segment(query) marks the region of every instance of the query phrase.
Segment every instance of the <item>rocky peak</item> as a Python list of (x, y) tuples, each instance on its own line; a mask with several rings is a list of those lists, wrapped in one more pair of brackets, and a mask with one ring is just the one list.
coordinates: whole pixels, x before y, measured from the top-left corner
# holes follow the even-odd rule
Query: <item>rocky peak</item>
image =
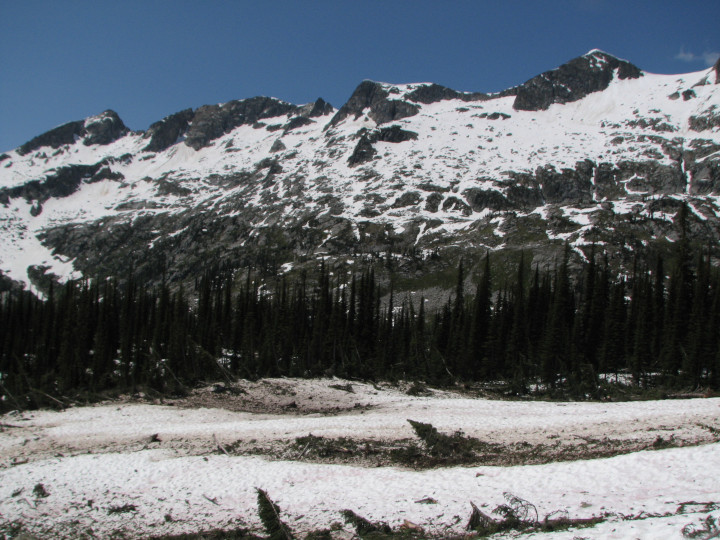
[(34, 138), (19, 147), (17, 151), (19, 155), (25, 155), (39, 148), (48, 146), (56, 149), (68, 144), (72, 144), (78, 139), (82, 139), (85, 145), (91, 145), (95, 144), (106, 145), (125, 135), (129, 131), (115, 111), (107, 110), (99, 115), (93, 116), (85, 120), (74, 121), (64, 124)]
[(715, 72), (715, 84), (720, 84), (720, 58), (718, 58), (713, 68)]
[(436, 103), (443, 100), (458, 99), (464, 101), (477, 101), (486, 100), (490, 98), (487, 94), (479, 93), (471, 93), (459, 92), (441, 85), (432, 83), (419, 86), (405, 96), (411, 101), (426, 104)]
[(390, 99), (390, 93), (385, 85), (374, 81), (364, 80), (355, 90), (349, 99), (338, 111), (331, 120), (327, 127), (334, 126), (349, 116), (359, 117), (365, 110), (370, 109), (368, 114), (378, 125), (402, 118), (413, 116), (419, 112), (419, 108), (415, 105), (399, 99)]
[(617, 58), (605, 52), (595, 49), (562, 65), (555, 69), (543, 73), (531, 79), (512, 91), (516, 96), (513, 106), (515, 110), (545, 110), (555, 103), (566, 103), (579, 100), (591, 93), (606, 89), (616, 74), (619, 79), (638, 78), (642, 76), (642, 71), (631, 63)]
[(333, 106), (325, 101), (321, 98), (318, 98), (314, 103), (310, 111), (307, 116), (311, 118), (316, 117), (324, 116), (330, 113), (334, 110)]
[(144, 136), (150, 140), (143, 150), (149, 152), (159, 152), (168, 148), (177, 142), (185, 134), (194, 115), (193, 109), (186, 109), (166, 117), (150, 126)]
[(247, 99), (231, 101), (220, 105), (208, 105), (200, 107), (195, 113), (186, 135), (185, 143), (193, 149), (198, 150), (206, 146), (214, 140), (242, 125), (253, 125), (262, 119), (295, 113), (301, 108), (296, 105), (284, 102), (274, 98), (264, 97), (255, 97)]
[(84, 145), (90, 145), (97, 144), (102, 145), (106, 145), (111, 143), (127, 134), (129, 130), (124, 124), (117, 113), (111, 110), (107, 110), (99, 115), (86, 119), (84, 123)]
[(34, 138), (20, 146), (17, 150), (18, 154), (25, 155), (39, 148), (48, 146), (56, 149), (64, 145), (74, 143), (76, 137), (80, 137), (84, 130), (84, 121), (73, 121), (62, 125), (48, 131)]

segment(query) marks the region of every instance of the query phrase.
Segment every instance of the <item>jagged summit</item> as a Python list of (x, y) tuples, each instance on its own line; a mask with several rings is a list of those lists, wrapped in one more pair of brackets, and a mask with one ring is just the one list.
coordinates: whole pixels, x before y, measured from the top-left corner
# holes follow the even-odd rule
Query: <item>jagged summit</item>
[(638, 78), (644, 74), (639, 68), (632, 64), (597, 49), (593, 49), (584, 55), (573, 59), (555, 69), (543, 73), (529, 80), (515, 89), (516, 95), (514, 109), (530, 111), (544, 110), (556, 103), (566, 103), (579, 100), (591, 93), (601, 91), (606, 89), (616, 75), (619, 79)]
[[(186, 109), (168, 116), (150, 125), (147, 131), (141, 134), (145, 139), (149, 139), (143, 150), (150, 152), (160, 152), (183, 140), (185, 144), (196, 150), (206, 146), (223, 135), (242, 125), (259, 125), (262, 120), (279, 116), (298, 117), (304, 120), (295, 120), (294, 128), (300, 123), (330, 114), (335, 109), (320, 97), (313, 103), (299, 106), (271, 97), (258, 96), (253, 98), (237, 100), (215, 105), (204, 105), (195, 110)], [(102, 113), (85, 119), (69, 122), (42, 134), (25, 143), (17, 149), (19, 155), (26, 155), (43, 147), (49, 147), (56, 150), (64, 146), (74, 144), (78, 138), (86, 145), (108, 145), (131, 132), (126, 126), (115, 111), (107, 110)]]
[(607, 55), (609, 54), (600, 49), (596, 48), (590, 50), (582, 56), (591, 56), (596, 54)]
[[(392, 84), (365, 79), (358, 85), (348, 100), (335, 114), (325, 128), (329, 128), (349, 117), (357, 118), (364, 113), (379, 125), (419, 114), (419, 106), (454, 99), (470, 102), (488, 100), (496, 97), (515, 96), (514, 110), (544, 110), (554, 103), (563, 103), (575, 101), (593, 92), (605, 89), (616, 73), (620, 79), (641, 77), (643, 73), (633, 65), (599, 49), (592, 49), (585, 54), (531, 79), (519, 86), (494, 94), (475, 92), (462, 92), (434, 83)], [(182, 140), (196, 150), (203, 147), (240, 125), (256, 125), (263, 119), (282, 115), (297, 116), (307, 119), (322, 117), (333, 112), (334, 108), (320, 97), (315, 103), (299, 106), (271, 97), (258, 96), (178, 112), (152, 124), (144, 135), (149, 141), (145, 147), (145, 151), (162, 151)], [(82, 139), (85, 145), (108, 144), (130, 132), (116, 112), (109, 110), (97, 116), (64, 124), (34, 138), (17, 149), (22, 156), (46, 145), (54, 149), (73, 143), (76, 137)], [(720, 67), (716, 64), (716, 79), (720, 82)]]
[(441, 101), (455, 99), (463, 101), (478, 101), (490, 99), (490, 95), (477, 92), (460, 92), (444, 86), (434, 83), (391, 84), (369, 80), (365, 80), (360, 83), (346, 103), (340, 108), (327, 127), (332, 127), (348, 117), (357, 118), (367, 111), (368, 116), (379, 125), (415, 115), (420, 111), (418, 104), (427, 105)]
[(358, 86), (345, 104), (341, 107), (328, 124), (328, 128), (337, 124), (349, 116), (356, 118), (363, 114), (365, 110), (369, 109), (368, 116), (378, 124), (381, 124), (402, 118), (413, 116), (419, 112), (419, 107), (390, 95), (390, 85), (369, 80), (364, 80)]
[(128, 133), (129, 131), (115, 111), (107, 110), (102, 113), (83, 120), (66, 123), (34, 138), (24, 144), (17, 150), (20, 155), (26, 155), (39, 148), (46, 146), (56, 149), (67, 144), (73, 144), (78, 137), (85, 145), (101, 144), (105, 145), (118, 139)]

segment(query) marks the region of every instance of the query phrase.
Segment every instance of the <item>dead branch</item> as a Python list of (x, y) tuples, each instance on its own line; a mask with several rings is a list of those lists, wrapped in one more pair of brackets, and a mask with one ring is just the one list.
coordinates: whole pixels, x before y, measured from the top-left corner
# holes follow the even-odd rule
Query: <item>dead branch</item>
[(219, 506), (219, 503), (217, 502), (217, 498), (211, 498), (204, 494), (203, 493), (203, 497), (210, 502), (214, 504)]
[(227, 456), (230, 457), (230, 455), (227, 451), (219, 442), (215, 434), (213, 434), (213, 440), (217, 448), (218, 449)]

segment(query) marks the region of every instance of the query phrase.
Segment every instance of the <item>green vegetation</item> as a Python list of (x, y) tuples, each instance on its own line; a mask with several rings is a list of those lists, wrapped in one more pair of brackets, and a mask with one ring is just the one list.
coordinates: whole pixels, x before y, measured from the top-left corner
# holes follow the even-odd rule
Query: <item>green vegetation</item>
[[(466, 382), (503, 382), (508, 395), (538, 394), (552, 398), (598, 399), (623, 393), (611, 390), (599, 374), (629, 374), (636, 390), (659, 397), (676, 389), (720, 389), (720, 271), (700, 249), (691, 249), (680, 214), (681, 234), (669, 265), (659, 254), (650, 269), (637, 262), (630, 276), (612, 276), (607, 257), (591, 251), (578, 279), (571, 279), (567, 252), (550, 271), (528, 266), (521, 252), (514, 271), (492, 276), (489, 254), (476, 276), (466, 277), (462, 262), (455, 272), (456, 287), (437, 313), (426, 313), (424, 302), (398, 302), (391, 290), (387, 297), (376, 281), (373, 267), (353, 275), (331, 275), (322, 264), (313, 283), (303, 276), (293, 282), (279, 278), (271, 294), (250, 276), (239, 287), (232, 272), (213, 271), (198, 279), (191, 294), (164, 285), (149, 290), (131, 279), (121, 285), (113, 280), (65, 284), (59, 291), (51, 287), (44, 301), (27, 292), (0, 296), (0, 410), (67, 405), (70, 399), (85, 400), (101, 394), (140, 389), (150, 394), (181, 395), (197, 381), (280, 376), (311, 377), (334, 375), (347, 378), (418, 381), (438, 385)], [(477, 284), (474, 295), (465, 293), (468, 282)]]

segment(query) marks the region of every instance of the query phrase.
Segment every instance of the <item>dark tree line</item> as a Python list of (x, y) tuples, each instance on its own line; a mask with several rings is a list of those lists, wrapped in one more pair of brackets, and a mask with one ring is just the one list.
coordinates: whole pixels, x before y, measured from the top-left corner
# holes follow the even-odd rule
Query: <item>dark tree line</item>
[[(198, 280), (191, 295), (166, 285), (150, 290), (131, 280), (71, 283), (50, 291), (42, 301), (30, 293), (7, 295), (0, 301), (0, 408), (13, 408), (44, 404), (58, 396), (144, 388), (173, 394), (199, 381), (274, 376), (308, 377), (334, 375), (348, 378), (421, 380), (439, 385), (459, 381), (500, 381), (514, 393), (527, 393), (534, 385), (553, 395), (596, 396), (600, 374), (629, 374), (634, 385), (720, 389), (720, 271), (701, 253), (693, 256), (681, 239), (677, 257), (669, 272), (660, 257), (651, 269), (637, 265), (629, 277), (612, 276), (605, 255), (592, 253), (579, 278), (571, 280), (567, 257), (551, 269), (530, 268), (521, 257), (515, 276), (492, 276), (489, 254), (477, 275), (467, 278), (461, 262), (455, 291), (437, 313), (426, 313), (423, 299), (413, 303), (378, 285), (372, 268), (345, 280), (320, 267), (317, 279), (279, 280), (271, 294), (250, 276), (238, 287), (232, 275), (209, 273)], [(477, 284), (472, 294), (466, 293), (468, 280)]]

